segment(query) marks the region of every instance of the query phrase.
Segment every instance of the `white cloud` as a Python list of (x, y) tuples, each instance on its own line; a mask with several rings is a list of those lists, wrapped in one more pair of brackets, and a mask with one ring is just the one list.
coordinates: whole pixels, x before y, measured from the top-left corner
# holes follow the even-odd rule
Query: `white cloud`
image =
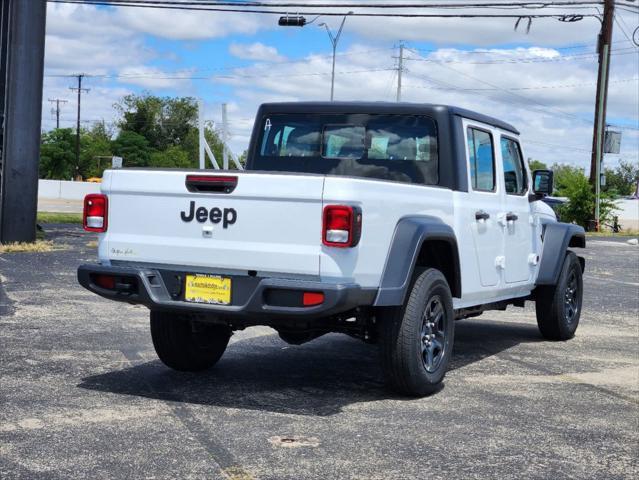
[(67, 73), (71, 72), (106, 73), (109, 69), (144, 62), (153, 56), (153, 52), (147, 48), (136, 33), (126, 29), (113, 20), (113, 14), (106, 10), (82, 5), (48, 4), (46, 37), (45, 66), (48, 73)]
[(119, 8), (116, 13), (117, 21), (129, 29), (163, 38), (179, 40), (197, 40), (224, 37), (233, 34), (255, 34), (263, 25), (269, 25), (264, 17), (255, 14), (202, 12), (154, 9), (126, 8)]
[[(560, 162), (589, 166), (596, 76), (596, 56), (565, 57), (571, 52), (542, 47), (529, 48), (495, 49), (475, 53), (447, 48), (421, 54), (407, 51), (406, 70), (403, 75), (403, 100), (408, 102), (449, 104), (471, 109), (509, 121), (521, 130), (526, 155), (549, 163)], [(235, 117), (251, 118), (260, 103), (271, 101), (327, 100), (330, 89), (331, 56), (311, 55), (298, 63), (281, 63), (276, 70), (260, 63), (233, 71), (236, 76), (217, 80), (234, 88), (238, 103), (237, 111), (230, 114), (231, 122)], [(397, 78), (391, 50), (382, 49), (371, 51), (363, 46), (357, 46), (337, 56), (335, 100), (394, 101)], [(626, 118), (637, 123), (639, 104), (637, 81), (627, 81), (636, 77), (639, 70), (636, 55), (620, 55), (613, 56), (608, 104), (608, 118)], [(239, 152), (246, 148), (251, 122), (247, 121), (233, 126), (233, 149)], [(637, 159), (639, 137), (636, 131), (624, 131), (623, 152), (626, 157)]]
[[(518, 32), (513, 31), (514, 20), (484, 19), (460, 20), (348, 18), (337, 58), (335, 91), (337, 100), (394, 100), (397, 76), (395, 70), (397, 51), (388, 48), (399, 41), (426, 41), (442, 47), (429, 52), (405, 52), (414, 59), (405, 61), (403, 100), (415, 102), (451, 104), (469, 108), (510, 121), (521, 130), (527, 155), (551, 163), (558, 161), (585, 165), (589, 163), (596, 75), (596, 56), (590, 54), (565, 61), (566, 54), (593, 50), (599, 23), (588, 19), (572, 24), (559, 23), (555, 20), (534, 20), (530, 34), (526, 35), (521, 25)], [(187, 94), (194, 94), (194, 84), (180, 77), (190, 75), (193, 71), (180, 65), (173, 72), (148, 65), (160, 54), (147, 46), (145, 35), (176, 40), (200, 40), (236, 34), (252, 35), (266, 28), (276, 28), (273, 16), (127, 8), (99, 8), (83, 5), (48, 4), (46, 67), (47, 74), (89, 73), (122, 76), (118, 84), (106, 78), (88, 77), (85, 83), (92, 91), (83, 97), (83, 120), (113, 120), (112, 104), (131, 91), (126, 85), (135, 85), (154, 90), (171, 88)], [(257, 62), (252, 66), (231, 71), (228, 77), (217, 76), (216, 83), (232, 89), (213, 93), (228, 103), (232, 148), (238, 154), (247, 147), (255, 111), (260, 103), (278, 100), (327, 100), (330, 92), (331, 56), (326, 54), (310, 55), (300, 61), (286, 61), (275, 47), (249, 41), (229, 45), (229, 51), (237, 57)], [(639, 106), (637, 82), (620, 80), (636, 77), (639, 70), (639, 59), (622, 32), (616, 29), (608, 104), (608, 118), (637, 125)], [(70, 102), (63, 106), (63, 126), (73, 126), (75, 117), (75, 95), (67, 89), (74, 83), (72, 78), (45, 77), (43, 129), (54, 125), (47, 98), (66, 98)], [(638, 160), (639, 132), (625, 129), (621, 147), (624, 158)], [(529, 44), (532, 48), (491, 48), (482, 53), (469, 53), (451, 46), (493, 47), (510, 44)], [(287, 31), (288, 37), (304, 41), (308, 28)], [(554, 47), (573, 44), (590, 44), (590, 50), (562, 50)], [(163, 66), (180, 60), (175, 55), (162, 53)], [(210, 105), (210, 117), (219, 121), (219, 107)], [(339, 26), (339, 19), (328, 18), (331, 27)], [(347, 48), (342, 47), (354, 39), (361, 43)], [(636, 20), (631, 15), (625, 23), (631, 24)], [(279, 62), (276, 68), (266, 60)]]
[(161, 69), (154, 67), (140, 65), (139, 67), (131, 66), (123, 68), (119, 71), (118, 80), (123, 83), (139, 86), (148, 89), (152, 89), (187, 88), (190, 84), (189, 78), (193, 73), (193, 69), (184, 69), (176, 71), (166, 72)]
[(285, 60), (284, 56), (280, 55), (275, 47), (265, 45), (259, 42), (249, 44), (244, 44), (232, 43), (229, 47), (229, 52), (236, 57), (241, 59), (252, 60), (267, 62), (279, 62)]

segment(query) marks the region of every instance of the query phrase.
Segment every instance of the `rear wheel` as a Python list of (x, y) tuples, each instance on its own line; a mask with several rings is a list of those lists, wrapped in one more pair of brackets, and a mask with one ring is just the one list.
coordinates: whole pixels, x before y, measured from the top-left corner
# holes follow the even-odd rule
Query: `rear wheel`
[(573, 337), (578, 326), (582, 307), (583, 283), (581, 265), (576, 255), (569, 251), (566, 255), (557, 284), (553, 286), (541, 286), (537, 288), (536, 311), (537, 322), (540, 332), (545, 338), (553, 340), (566, 340)]
[(403, 394), (418, 396), (426, 395), (438, 390), (446, 372), (453, 347), (454, 333), (454, 320), (452, 304), (452, 296), (447, 282), (442, 273), (435, 269), (427, 269), (417, 277), (404, 307), (391, 308), (383, 314), (380, 323), (380, 349), (382, 366), (385, 378), (390, 387)]
[(231, 330), (227, 326), (209, 324), (190, 320), (187, 316), (176, 313), (159, 311), (151, 311), (150, 317), (151, 335), (156, 352), (161, 361), (170, 368), (180, 371), (200, 371), (210, 368), (220, 359), (228, 344), (231, 334)]

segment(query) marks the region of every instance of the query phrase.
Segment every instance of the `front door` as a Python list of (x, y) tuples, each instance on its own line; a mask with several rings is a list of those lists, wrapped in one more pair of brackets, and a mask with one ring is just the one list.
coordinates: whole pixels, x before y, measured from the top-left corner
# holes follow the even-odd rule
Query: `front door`
[(516, 139), (501, 134), (499, 147), (503, 169), (504, 199), (503, 210), (499, 220), (503, 227), (504, 234), (505, 278), (506, 284), (530, 281), (536, 259), (533, 250), (533, 231), (531, 207), (528, 197), (528, 177), (519, 143)]

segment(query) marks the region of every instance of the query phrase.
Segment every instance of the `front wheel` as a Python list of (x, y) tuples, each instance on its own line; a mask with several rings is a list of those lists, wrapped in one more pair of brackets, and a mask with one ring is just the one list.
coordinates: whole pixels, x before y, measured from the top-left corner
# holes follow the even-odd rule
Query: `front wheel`
[(417, 396), (423, 396), (437, 391), (447, 370), (453, 347), (454, 333), (454, 320), (451, 291), (443, 273), (435, 269), (427, 269), (416, 278), (404, 307), (391, 308), (381, 315), (380, 330), (380, 350), (382, 367), (385, 378), (390, 387), (402, 394)]
[(544, 337), (551, 340), (566, 340), (573, 337), (578, 326), (582, 307), (583, 287), (583, 282), (581, 265), (576, 255), (570, 251), (566, 254), (557, 285), (551, 286), (541, 286), (537, 288), (536, 297), (536, 314), (539, 330)]
[(152, 340), (157, 354), (161, 361), (170, 368), (180, 371), (200, 371), (210, 368), (220, 359), (228, 344), (231, 334), (231, 330), (227, 326), (210, 324), (194, 321), (183, 315), (177, 313), (158, 311), (150, 311), (150, 323)]

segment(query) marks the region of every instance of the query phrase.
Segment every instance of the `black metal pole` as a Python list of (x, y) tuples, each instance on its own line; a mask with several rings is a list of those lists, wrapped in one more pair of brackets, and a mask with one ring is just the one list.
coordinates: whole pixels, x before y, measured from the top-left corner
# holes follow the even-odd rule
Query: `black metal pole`
[(45, 35), (46, 11), (46, 0), (3, 0), (2, 5), (9, 8), (7, 50), (2, 52), (2, 62), (6, 62), (6, 80), (3, 133), (2, 169), (0, 199), (0, 243), (35, 241), (37, 204), (38, 172), (40, 145)]
[(9, 10), (10, 0), (0, 0), (0, 200), (2, 195), (2, 161), (3, 157), (2, 152), (4, 148), (4, 127), (5, 105), (6, 74), (8, 50), (8, 34)]

